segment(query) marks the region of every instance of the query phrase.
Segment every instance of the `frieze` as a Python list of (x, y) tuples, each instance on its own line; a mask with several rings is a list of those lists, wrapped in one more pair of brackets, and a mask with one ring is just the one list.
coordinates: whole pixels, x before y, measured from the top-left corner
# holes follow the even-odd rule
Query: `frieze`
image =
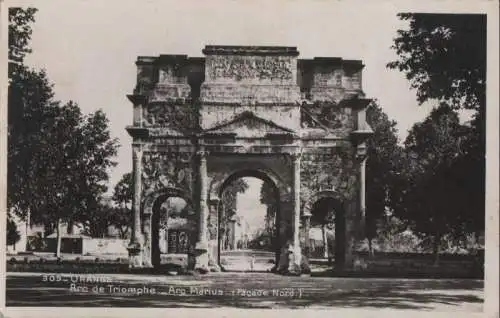
[(292, 63), (291, 59), (283, 59), (260, 57), (254, 57), (252, 58), (236, 56), (231, 58), (215, 58), (211, 60), (212, 62), (210, 65), (208, 74), (211, 79), (215, 79), (222, 78), (240, 80), (244, 79), (275, 80), (290, 80), (293, 78), (292, 67)]

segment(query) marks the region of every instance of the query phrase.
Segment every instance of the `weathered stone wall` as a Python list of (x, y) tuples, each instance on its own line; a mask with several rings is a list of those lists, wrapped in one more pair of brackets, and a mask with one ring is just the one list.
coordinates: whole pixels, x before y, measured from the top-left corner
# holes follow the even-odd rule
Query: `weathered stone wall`
[(353, 94), (362, 94), (361, 75), (363, 66), (361, 61), (345, 60), (338, 58), (315, 58), (311, 60), (299, 60), (299, 64), (298, 79), (301, 90), (310, 100), (317, 101), (332, 101), (339, 102), (347, 96)]

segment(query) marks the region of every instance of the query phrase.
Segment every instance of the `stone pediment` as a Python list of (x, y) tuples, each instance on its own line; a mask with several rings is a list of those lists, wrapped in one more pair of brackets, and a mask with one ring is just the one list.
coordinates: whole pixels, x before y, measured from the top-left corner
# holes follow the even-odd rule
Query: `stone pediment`
[(244, 112), (225, 122), (219, 124), (209, 129), (205, 130), (205, 133), (212, 135), (222, 134), (223, 135), (231, 134), (240, 137), (264, 137), (270, 135), (293, 135), (295, 131), (279, 125), (270, 120), (264, 119), (255, 115), (253, 112)]

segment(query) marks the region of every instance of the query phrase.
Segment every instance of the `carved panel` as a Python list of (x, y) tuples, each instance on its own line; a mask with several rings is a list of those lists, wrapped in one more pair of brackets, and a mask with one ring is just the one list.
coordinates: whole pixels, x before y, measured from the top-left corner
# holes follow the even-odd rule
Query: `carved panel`
[(145, 198), (150, 194), (163, 188), (176, 188), (184, 190), (187, 193), (192, 193), (193, 179), (193, 171), (191, 163), (191, 155), (188, 153), (144, 153), (142, 163), (143, 161), (143, 171), (142, 175), (143, 193), (142, 197)]
[(302, 128), (314, 128), (325, 127), (332, 131), (336, 131), (340, 130), (349, 131), (354, 128), (354, 123), (353, 118), (348, 109), (337, 106), (335, 103), (316, 103), (313, 105), (304, 107), (301, 118), (301, 124)]
[(176, 128), (182, 131), (193, 127), (194, 120), (194, 116), (192, 113), (192, 108), (188, 105), (174, 105), (166, 103), (157, 103), (153, 104), (150, 104), (143, 108), (143, 126), (150, 127), (165, 127)]
[(334, 153), (326, 154), (319, 152), (312, 152), (304, 153), (301, 162), (301, 198), (303, 202), (307, 202), (312, 195), (319, 191), (335, 189), (345, 198), (350, 198), (356, 190), (357, 171), (353, 161), (355, 160), (350, 148), (334, 148)]
[(230, 56), (217, 56), (212, 58), (208, 70), (208, 78), (212, 80), (219, 79), (229, 79), (239, 81), (243, 79), (272, 80), (293, 80), (292, 63), (292, 59), (288, 58), (266, 57)]

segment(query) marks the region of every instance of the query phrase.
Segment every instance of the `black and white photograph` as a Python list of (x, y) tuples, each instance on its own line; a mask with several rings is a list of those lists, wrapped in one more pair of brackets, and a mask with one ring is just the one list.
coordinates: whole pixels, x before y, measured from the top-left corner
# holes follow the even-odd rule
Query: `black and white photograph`
[(195, 310), (223, 317), (223, 310), (237, 310), (240, 315), (305, 310), (344, 310), (352, 316), (419, 313), (425, 316), (445, 313), (454, 317), (498, 317), (498, 3), (484, 0), (473, 3), (425, 1), (426, 5), (411, 7), (388, 1), (144, 1), (50, 0), (33, 2), (1, 1), (5, 82), (2, 87), (2, 167), (2, 249), (0, 317), (39, 316), (32, 308), (39, 308), (48, 317), (64, 312), (74, 317), (87, 317), (121, 308), (120, 317), (142, 315), (136, 308), (153, 309), (160, 317)]

